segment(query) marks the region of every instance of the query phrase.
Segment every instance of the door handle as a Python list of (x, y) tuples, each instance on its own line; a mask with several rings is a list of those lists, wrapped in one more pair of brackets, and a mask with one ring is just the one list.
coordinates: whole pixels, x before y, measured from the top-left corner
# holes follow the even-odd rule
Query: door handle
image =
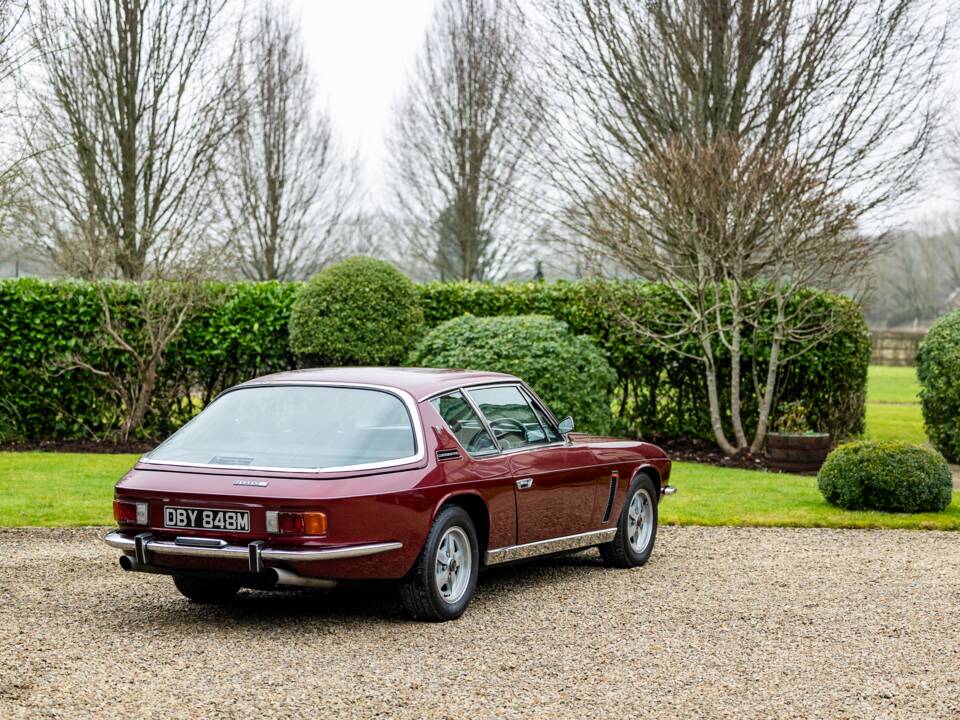
[(516, 485), (518, 489), (529, 489), (533, 484), (533, 478), (524, 478), (516, 481)]

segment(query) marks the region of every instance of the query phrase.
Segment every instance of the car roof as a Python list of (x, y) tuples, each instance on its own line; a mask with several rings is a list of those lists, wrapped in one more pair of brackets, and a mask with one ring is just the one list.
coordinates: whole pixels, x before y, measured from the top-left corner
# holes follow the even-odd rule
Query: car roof
[(244, 383), (239, 387), (275, 383), (315, 382), (377, 385), (406, 391), (418, 400), (461, 386), (500, 382), (516, 382), (520, 379), (512, 375), (493, 372), (450, 369), (391, 367), (337, 367), (294, 370), (262, 376)]

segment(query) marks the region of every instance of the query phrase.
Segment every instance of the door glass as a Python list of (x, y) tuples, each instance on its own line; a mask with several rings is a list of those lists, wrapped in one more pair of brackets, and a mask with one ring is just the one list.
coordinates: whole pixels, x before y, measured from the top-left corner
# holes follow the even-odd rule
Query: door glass
[(431, 403), (440, 415), (449, 429), (453, 433), (464, 448), (471, 454), (480, 454), (498, 451), (495, 444), (484, 427), (481, 420), (467, 400), (458, 391), (431, 400)]
[(505, 449), (517, 448), (542, 444), (549, 442), (542, 426), (524, 396), (516, 386), (499, 386), (501, 387), (475, 388), (468, 391), (479, 407), (500, 444)]
[(562, 438), (559, 432), (554, 426), (552, 422), (535, 401), (524, 391), (525, 397), (531, 405), (547, 436), (547, 441), (551, 443), (561, 441)]

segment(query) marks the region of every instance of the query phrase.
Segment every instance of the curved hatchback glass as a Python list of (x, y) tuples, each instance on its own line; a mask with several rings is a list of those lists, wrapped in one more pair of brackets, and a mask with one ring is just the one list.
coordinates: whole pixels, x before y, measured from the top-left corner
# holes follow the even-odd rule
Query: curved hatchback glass
[(324, 470), (386, 464), (390, 465), (415, 459), (417, 452), (416, 438), (410, 414), (404, 402), (392, 393), (375, 389), (325, 386), (277, 386), (242, 388), (225, 394), (145, 457), (147, 461), (207, 465), (308, 470)]

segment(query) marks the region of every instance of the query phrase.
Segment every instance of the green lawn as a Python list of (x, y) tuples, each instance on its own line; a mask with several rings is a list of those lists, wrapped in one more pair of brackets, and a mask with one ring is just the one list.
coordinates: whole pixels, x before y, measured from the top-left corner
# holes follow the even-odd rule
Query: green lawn
[[(960, 529), (960, 492), (946, 512), (939, 514), (898, 515), (873, 512), (848, 512), (826, 505), (816, 488), (816, 478), (677, 462), (672, 480), (679, 492), (662, 504), (662, 520), (666, 523), (716, 525), (858, 527), (890, 527)], [(0, 527), (32, 525), (47, 526), (111, 525), (112, 521), (112, 485), (136, 461), (137, 455), (76, 454), (0, 452)], [(872, 439), (900, 439), (920, 443), (926, 442), (917, 394), (918, 386), (913, 368), (870, 367), (865, 437)]]
[(919, 403), (919, 392), (920, 388), (914, 367), (900, 367), (870, 366), (868, 370), (868, 388), (867, 401), (871, 403)]
[(107, 525), (113, 523), (112, 510), (113, 485), (135, 462), (139, 455), (80, 454), (37, 452), (0, 452), (0, 527), (29, 525), (46, 526)]
[(899, 405), (867, 402), (866, 411), (866, 429), (863, 438), (873, 440), (901, 440), (913, 443), (923, 444), (927, 442), (921, 410), (919, 404), (905, 405)]
[(661, 506), (661, 522), (684, 525), (725, 525), (758, 526), (896, 528), (960, 530), (960, 492), (955, 492), (951, 506), (944, 513), (896, 514), (869, 511), (851, 512), (828, 505), (819, 493), (815, 477), (725, 468), (692, 463), (676, 463), (671, 481), (678, 489), (676, 494), (664, 500)]
[(914, 367), (896, 367), (870, 366), (868, 372), (868, 383), (865, 439), (878, 440), (901, 440), (913, 443), (923, 444), (927, 442), (918, 396), (919, 388)]
[[(960, 495), (947, 512), (941, 514), (895, 515), (872, 512), (847, 512), (828, 506), (818, 494), (815, 478), (747, 470), (729, 469), (697, 464), (677, 462), (671, 482), (678, 488), (678, 493), (663, 502), (662, 522), (677, 524), (777, 526), (867, 527), (888, 527), (960, 529)], [(67, 526), (112, 524), (112, 486), (136, 460), (136, 455), (34, 453), (1, 452), (0, 457), (0, 526)]]

